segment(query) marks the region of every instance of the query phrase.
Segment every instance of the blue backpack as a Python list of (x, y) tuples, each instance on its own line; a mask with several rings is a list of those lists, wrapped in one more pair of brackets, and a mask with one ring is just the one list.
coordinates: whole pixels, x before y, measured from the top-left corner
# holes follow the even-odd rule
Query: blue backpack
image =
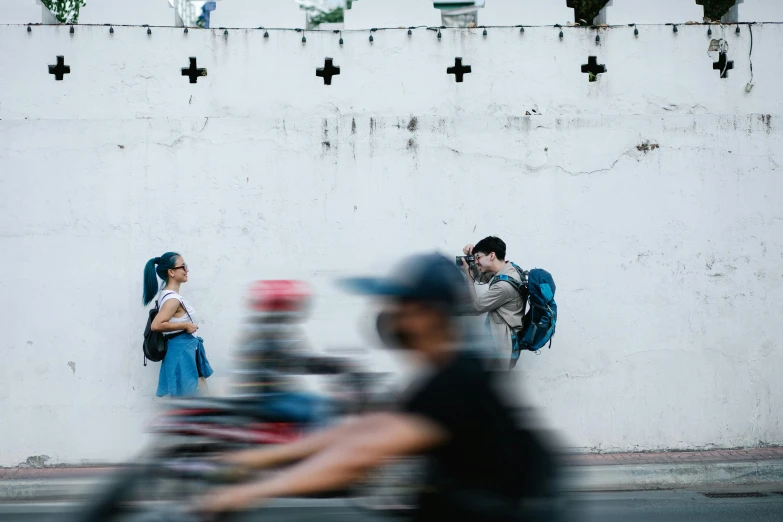
[[(516, 364), (522, 350), (537, 352), (549, 342), (551, 349), (551, 340), (555, 332), (557, 316), (557, 307), (554, 297), (556, 286), (552, 277), (548, 272), (542, 269), (532, 269), (528, 273), (515, 264), (511, 263), (520, 276), (521, 281), (502, 274), (494, 277), (490, 282), (490, 286), (499, 281), (504, 281), (510, 284), (519, 292), (523, 299), (523, 326), (519, 332), (512, 332), (512, 350), (510, 366), (512, 369)], [(526, 309), (529, 302), (530, 310)]]

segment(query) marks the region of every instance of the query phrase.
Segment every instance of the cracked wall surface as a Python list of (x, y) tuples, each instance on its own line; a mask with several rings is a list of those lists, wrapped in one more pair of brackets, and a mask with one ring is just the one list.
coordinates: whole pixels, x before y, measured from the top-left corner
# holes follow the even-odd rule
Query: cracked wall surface
[[(308, 33), (305, 47), (296, 33), (231, 32), (156, 30), (150, 39), (142, 28), (117, 27), (111, 40), (104, 27), (79, 27), (72, 37), (67, 28), (0, 26), (0, 46), (17, 52), (0, 54), (0, 306), (4, 363), (0, 368), (1, 465), (16, 465), (31, 455), (51, 455), (51, 463), (116, 460), (133, 454), (145, 440), (139, 435), (155, 407), (156, 365), (142, 367), (141, 339), (146, 313), (140, 305), (142, 266), (149, 258), (171, 249), (183, 252), (193, 271), (185, 292), (205, 321), (200, 330), (216, 371), (213, 388), (222, 389), (240, 323), (244, 288), (256, 278), (297, 277), (311, 281), (319, 293), (308, 329), (317, 348), (376, 347), (370, 332), (372, 310), (365, 301), (340, 293), (332, 278), (356, 272), (379, 272), (407, 252), (436, 249), (455, 256), (464, 244), (493, 233), (507, 240), (510, 258), (523, 266), (548, 268), (557, 279), (560, 319), (552, 350), (523, 356), (517, 370), (517, 389), (573, 447), (592, 451), (712, 448), (783, 443), (781, 366), (783, 221), (780, 72), (783, 26), (754, 26), (754, 89), (747, 94), (749, 37), (726, 30), (735, 67), (725, 80), (713, 68), (705, 27), (643, 27), (637, 40), (629, 27), (605, 30), (599, 47), (589, 29), (568, 30), (562, 43), (551, 28), (530, 28), (522, 38), (515, 30), (493, 29), (488, 39), (467, 30), (445, 31), (440, 44), (431, 33), (378, 32), (373, 44), (352, 35), (341, 49), (332, 34)], [(328, 87), (314, 74), (326, 55), (343, 68)], [(579, 68), (595, 53), (609, 71), (591, 83)], [(191, 55), (210, 73), (193, 84), (179, 74)], [(445, 73), (457, 55), (474, 68), (461, 84)], [(72, 71), (59, 83), (46, 72), (60, 54)], [(374, 350), (371, 357), (381, 368), (393, 365), (388, 355)]]

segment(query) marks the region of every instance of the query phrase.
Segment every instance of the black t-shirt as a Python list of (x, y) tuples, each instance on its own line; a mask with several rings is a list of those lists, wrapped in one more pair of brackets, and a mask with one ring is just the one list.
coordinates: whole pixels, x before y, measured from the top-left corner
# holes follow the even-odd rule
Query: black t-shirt
[(530, 433), (519, 427), (513, 411), (502, 399), (492, 382), (493, 376), (483, 368), (480, 359), (468, 352), (460, 352), (402, 405), (405, 412), (427, 418), (449, 433), (447, 442), (430, 453), (428, 480), (420, 499), (419, 520), (482, 520), (517, 520), (512, 514), (523, 497), (536, 496), (536, 483), (543, 479), (542, 464), (549, 456)]

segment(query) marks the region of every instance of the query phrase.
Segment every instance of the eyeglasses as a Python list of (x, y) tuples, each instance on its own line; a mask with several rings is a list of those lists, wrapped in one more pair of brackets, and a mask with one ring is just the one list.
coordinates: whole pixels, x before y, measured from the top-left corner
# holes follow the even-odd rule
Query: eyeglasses
[(183, 264), (183, 265), (171, 268), (173, 269), (171, 270), (184, 269), (185, 272), (189, 272), (188, 266), (187, 264)]

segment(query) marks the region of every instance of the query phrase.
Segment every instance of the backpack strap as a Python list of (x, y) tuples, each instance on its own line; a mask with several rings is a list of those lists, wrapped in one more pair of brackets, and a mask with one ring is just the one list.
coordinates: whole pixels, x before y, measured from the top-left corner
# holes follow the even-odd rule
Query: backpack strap
[(494, 276), (490, 282), (490, 286), (497, 282), (501, 281), (503, 282), (507, 282), (513, 286), (517, 291), (521, 292), (525, 285), (521, 282), (504, 274), (501, 274)]
[(512, 266), (517, 272), (520, 277), (520, 282), (521, 280), (524, 285), (527, 285), (529, 272), (524, 270), (519, 266), (511, 261), (510, 263)]
[[(160, 300), (162, 301), (163, 298), (167, 296), (176, 293), (172, 291), (163, 295), (162, 295)], [(159, 300), (156, 300), (155, 302), (155, 306), (159, 311)]]
[(500, 281), (509, 283), (520, 295), (523, 301), (522, 313), (523, 319), (527, 312), (528, 308), (527, 307), (529, 298), (527, 295), (527, 288), (526, 279), (524, 283), (517, 280), (504, 274), (500, 274), (495, 276), (494, 276), (490, 282), (490, 287), (496, 282)]
[[(528, 303), (529, 299), (528, 286), (528, 273), (511, 261), (510, 263), (518, 273), (520, 280), (508, 276), (504, 274), (499, 274), (493, 277), (489, 284), (490, 286), (499, 281), (507, 282), (519, 293), (523, 301), (522, 316), (525, 317), (528, 311)], [(513, 367), (516, 363), (512, 355), (511, 367)], [(523, 330), (524, 328), (524, 319), (523, 321)], [(515, 332), (512, 337), (515, 337)], [(514, 341), (512, 338), (512, 345)], [(513, 328), (510, 329), (514, 332)]]
[(528, 289), (528, 272), (525, 271), (520, 267), (511, 261), (510, 263), (517, 272), (521, 280), (517, 280), (504, 274), (499, 274), (493, 277), (489, 284), (491, 285), (498, 281), (504, 281), (509, 283), (523, 297), (523, 316), (527, 313)]
[(504, 274), (499, 274), (494, 276), (490, 281), (490, 285), (497, 281), (505, 281), (510, 283), (516, 288), (520, 286), (527, 286), (529, 272), (524, 270), (519, 266), (513, 262), (509, 262), (516, 271), (519, 276), (519, 281), (516, 280)]

